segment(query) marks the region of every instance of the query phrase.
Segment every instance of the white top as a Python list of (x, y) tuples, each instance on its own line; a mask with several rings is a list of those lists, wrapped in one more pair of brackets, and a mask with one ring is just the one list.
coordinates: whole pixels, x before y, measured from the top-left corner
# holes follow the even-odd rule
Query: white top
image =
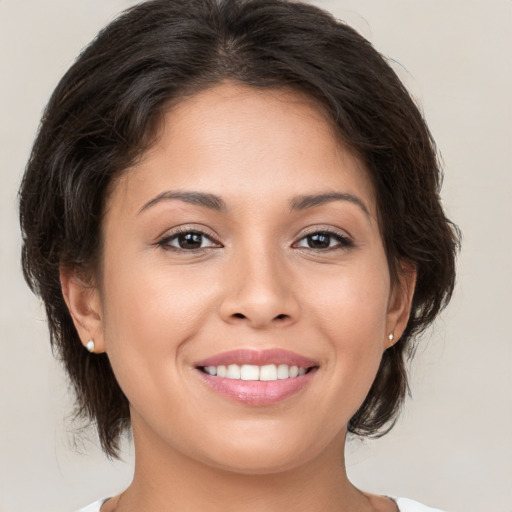
[[(400, 512), (444, 512), (439, 509), (428, 507), (417, 502), (406, 498), (393, 498), (396, 502), (398, 506)], [(102, 504), (107, 500), (103, 499), (95, 502), (88, 506), (79, 510), (78, 512), (100, 512), (100, 508)]]

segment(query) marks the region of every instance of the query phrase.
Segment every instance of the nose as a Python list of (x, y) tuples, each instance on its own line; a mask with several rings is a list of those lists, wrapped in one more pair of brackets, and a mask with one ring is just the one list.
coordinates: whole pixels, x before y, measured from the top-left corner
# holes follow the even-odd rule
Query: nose
[(263, 329), (275, 326), (283, 326), (295, 323), (299, 316), (299, 304), (294, 290), (292, 277), (284, 262), (280, 261), (278, 256), (260, 251), (256, 254), (242, 254), (236, 260), (231, 262), (224, 278), (224, 293), (220, 308), (220, 315), (225, 322), (236, 324), (244, 323), (255, 329)]

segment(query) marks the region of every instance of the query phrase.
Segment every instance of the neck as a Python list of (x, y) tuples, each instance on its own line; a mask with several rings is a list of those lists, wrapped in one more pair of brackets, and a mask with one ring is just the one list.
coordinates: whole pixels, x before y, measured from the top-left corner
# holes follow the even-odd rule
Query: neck
[(351, 512), (367, 509), (367, 498), (350, 484), (345, 471), (344, 450), (345, 433), (341, 433), (326, 449), (315, 458), (300, 465), (266, 474), (237, 472), (209, 465), (164, 446), (147, 436), (143, 430), (134, 426), (134, 437), (136, 449), (136, 462), (133, 482), (121, 496), (107, 504), (102, 511), (132, 512), (179, 512), (191, 510), (202, 510), (206, 512), (284, 512), (302, 510), (310, 512)]

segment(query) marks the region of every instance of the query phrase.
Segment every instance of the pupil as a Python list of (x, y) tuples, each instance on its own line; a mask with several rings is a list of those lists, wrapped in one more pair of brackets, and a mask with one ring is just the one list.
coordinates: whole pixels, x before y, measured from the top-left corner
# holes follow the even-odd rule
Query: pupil
[(328, 248), (330, 244), (330, 235), (321, 233), (316, 233), (318, 234), (309, 235), (308, 238), (308, 244), (310, 248)]
[(202, 243), (202, 235), (197, 233), (187, 233), (179, 236), (178, 241), (180, 248), (187, 249), (193, 249), (200, 248)]

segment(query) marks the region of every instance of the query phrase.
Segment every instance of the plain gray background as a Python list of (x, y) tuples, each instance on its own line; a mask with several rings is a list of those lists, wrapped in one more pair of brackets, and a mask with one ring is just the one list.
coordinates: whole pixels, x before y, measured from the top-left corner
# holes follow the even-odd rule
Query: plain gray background
[[(394, 60), (394, 67), (422, 107), (445, 161), (445, 182), (442, 195), (448, 215), (459, 224), (464, 234), (457, 291), (446, 313), (422, 341), (412, 369), (412, 396), (398, 425), (387, 437), (377, 441), (349, 441), (349, 476), (364, 489), (394, 495), (407, 496), (453, 512), (512, 512), (512, 337), (510, 333), (512, 273), (511, 268), (512, 236), (512, 99), (512, 4), (511, 0), (325, 0), (315, 2), (347, 21), (373, 42), (380, 51)], [(75, 448), (70, 421), (71, 401), (62, 371), (51, 355), (43, 311), (23, 283), (19, 262), (20, 238), (18, 231), (16, 192), (44, 105), (57, 82), (83, 46), (122, 9), (134, 3), (126, 0), (0, 0), (0, 218), (2, 227), (0, 249), (0, 512), (69, 512), (96, 499), (119, 491), (130, 481), (132, 453), (128, 445), (126, 463), (111, 463), (102, 456), (91, 433)]]

